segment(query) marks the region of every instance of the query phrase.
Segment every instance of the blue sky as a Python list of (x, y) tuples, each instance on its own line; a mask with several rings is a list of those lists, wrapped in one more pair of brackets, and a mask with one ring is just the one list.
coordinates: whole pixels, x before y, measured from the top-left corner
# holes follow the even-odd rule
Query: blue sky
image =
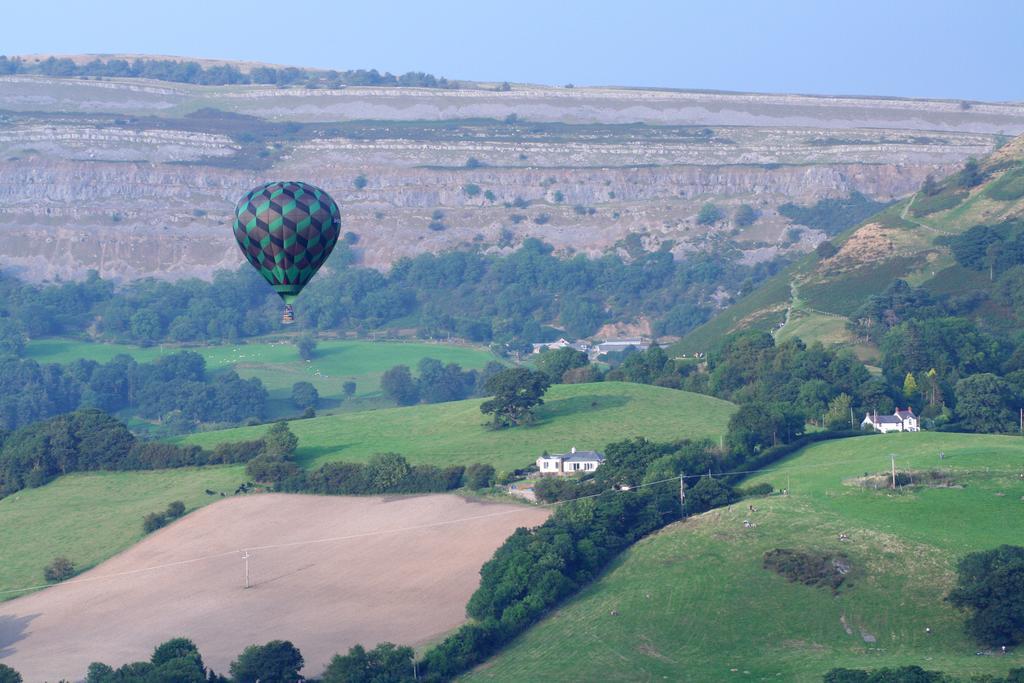
[(398, 73), (416, 69), (452, 78), (562, 84), (605, 84), (777, 92), (916, 96), (992, 100), (1024, 100), (1024, 2), (1017, 0), (903, 0), (763, 0), (583, 2), (572, 0), (477, 2), (316, 1), (152, 0), (37, 0), (6, 5), (0, 49), (8, 54), (110, 52), (154, 53), (258, 61), (327, 68), (375, 68)]

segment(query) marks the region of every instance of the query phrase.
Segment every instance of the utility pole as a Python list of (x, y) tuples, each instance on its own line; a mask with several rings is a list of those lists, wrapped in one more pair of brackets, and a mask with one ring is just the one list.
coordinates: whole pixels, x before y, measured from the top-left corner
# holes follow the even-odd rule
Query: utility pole
[(681, 509), (685, 510), (685, 475), (681, 474), (679, 478), (680, 480), (680, 501)]
[(245, 549), (243, 557), (245, 569), (245, 577), (244, 588), (246, 589), (250, 588), (249, 560), (250, 556), (247, 550)]
[(891, 460), (892, 485), (892, 489), (896, 491), (896, 476), (895, 461), (894, 454), (890, 454)]

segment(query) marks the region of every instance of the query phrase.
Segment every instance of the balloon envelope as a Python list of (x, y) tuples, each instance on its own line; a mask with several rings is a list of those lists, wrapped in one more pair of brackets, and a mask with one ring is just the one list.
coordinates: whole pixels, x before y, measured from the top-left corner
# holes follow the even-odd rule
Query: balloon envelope
[(337, 204), (325, 191), (312, 185), (296, 181), (278, 181), (264, 184), (246, 193), (236, 206), (233, 230), (236, 239), (247, 260), (270, 283), (286, 304), (290, 304), (330, 255), (338, 239), (340, 228), (340, 214)]

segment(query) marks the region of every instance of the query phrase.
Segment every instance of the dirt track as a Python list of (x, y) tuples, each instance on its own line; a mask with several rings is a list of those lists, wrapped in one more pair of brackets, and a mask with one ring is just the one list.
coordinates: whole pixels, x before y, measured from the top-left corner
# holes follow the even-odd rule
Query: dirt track
[[(157, 643), (182, 634), (196, 641), (207, 665), (222, 673), (245, 646), (278, 638), (292, 640), (304, 653), (307, 675), (319, 675), (332, 655), (358, 642), (370, 646), (382, 641), (416, 645), (435, 638), (465, 621), (464, 605), (479, 582), (479, 568), (516, 527), (537, 525), (547, 517), (546, 509), (469, 502), (451, 495), (386, 498), (351, 498), (271, 494), (229, 499), (193, 513), (73, 581), (0, 605), (0, 661), (20, 671), (27, 681), (81, 680), (92, 660), (115, 665), (148, 658)], [(250, 547), (251, 589), (244, 589), (244, 564), (238, 549)], [(367, 536), (271, 548), (265, 546), (361, 535)]]

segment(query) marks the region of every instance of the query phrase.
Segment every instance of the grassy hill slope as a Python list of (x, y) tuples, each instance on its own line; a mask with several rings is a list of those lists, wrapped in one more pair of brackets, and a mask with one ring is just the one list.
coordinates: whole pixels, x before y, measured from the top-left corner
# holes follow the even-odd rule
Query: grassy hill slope
[[(601, 448), (612, 441), (635, 436), (664, 440), (688, 437), (717, 439), (725, 432), (734, 404), (707, 396), (641, 384), (606, 382), (586, 384), (554, 385), (547, 394), (535, 425), (496, 431), (485, 426), (486, 418), (479, 411), (480, 399), (336, 415), (290, 422), (291, 429), (299, 438), (298, 460), (309, 468), (331, 460), (364, 461), (377, 452), (399, 452), (412, 462), (442, 465), (487, 462), (502, 470), (520, 468), (532, 463), (543, 451), (563, 452), (574, 446), (582, 449)], [(263, 426), (198, 433), (184, 438), (184, 442), (210, 447), (221, 442), (259, 438), (267, 429)]]
[[(871, 668), (912, 663), (961, 675), (1004, 672), (1024, 663), (1024, 655), (977, 657), (978, 646), (963, 634), (963, 616), (942, 601), (955, 579), (955, 563), (964, 553), (1024, 541), (1019, 522), (1024, 511), (1024, 440), (1015, 437), (920, 433), (856, 438), (810, 446), (752, 481), (769, 481), (777, 487), (791, 486), (792, 495), (752, 500), (758, 511), (750, 513), (746, 501), (675, 524), (636, 545), (601, 579), (468, 678), (475, 680), (673, 680), (696, 681), (761, 680), (820, 681), (822, 673), (835, 666)], [(853, 568), (836, 596), (828, 589), (795, 584), (762, 567), (764, 553), (775, 548), (844, 552)], [(913, 489), (897, 493), (858, 486), (846, 480), (888, 470), (890, 452), (902, 471), (942, 468), (960, 488)], [(850, 542), (839, 542), (838, 533), (849, 533)], [(750, 519), (757, 527), (744, 529), (743, 520)]]
[[(779, 336), (798, 336), (806, 341), (857, 347), (854, 338), (845, 329), (845, 319), (872, 295), (882, 293), (896, 278), (940, 292), (957, 292), (991, 288), (985, 277), (956, 265), (948, 247), (941, 242), (944, 237), (959, 234), (978, 224), (989, 224), (1024, 217), (1024, 137), (1019, 136), (979, 162), (980, 184), (968, 189), (960, 188), (956, 174), (938, 183), (931, 196), (921, 191), (887, 208), (863, 223), (831, 239), (840, 249), (834, 257), (823, 259), (813, 252), (769, 280), (760, 287), (685, 336), (673, 349), (677, 354), (708, 350), (727, 333), (748, 329), (771, 330), (784, 323)], [(982, 306), (975, 316), (1008, 315), (1008, 311), (992, 311)], [(862, 358), (869, 359), (875, 354), (872, 348), (856, 348)]]
[(181, 500), (189, 511), (220, 499), (220, 495), (207, 495), (205, 489), (231, 494), (247, 478), (241, 465), (144, 472), (91, 472), (64, 476), (42, 487), (22, 490), (0, 500), (0, 601), (20, 596), (7, 591), (43, 584), (43, 567), (59, 555), (71, 559), (79, 570), (88, 569), (143, 538), (142, 518), (150, 512), (162, 512), (171, 501)]

